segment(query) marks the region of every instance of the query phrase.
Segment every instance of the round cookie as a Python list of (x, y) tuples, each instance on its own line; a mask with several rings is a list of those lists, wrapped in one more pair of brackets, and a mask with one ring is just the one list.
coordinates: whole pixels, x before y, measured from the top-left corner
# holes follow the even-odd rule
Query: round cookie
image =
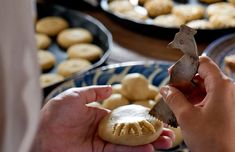
[(64, 80), (64, 77), (60, 75), (56, 74), (48, 73), (50, 74), (42, 74), (40, 77), (40, 82), (42, 88), (43, 86), (43, 88), (56, 83)]
[(36, 24), (36, 30), (38, 33), (42, 33), (50, 36), (55, 36), (60, 32), (65, 29), (69, 27), (69, 23), (68, 25), (67, 21), (60, 17), (52, 16), (48, 16), (50, 17), (46, 17), (39, 20)]
[(56, 61), (55, 56), (50, 52), (46, 50), (39, 50), (38, 53), (38, 58), (39, 64), (42, 70), (45, 71), (50, 69), (55, 65)]
[(177, 27), (177, 28), (181, 26), (183, 24), (185, 24), (185, 20), (182, 18), (173, 14), (170, 14), (166, 15), (161, 15), (157, 17), (153, 20), (153, 24), (154, 24), (158, 26), (171, 27)]
[(206, 12), (209, 17), (215, 15), (222, 15), (235, 16), (235, 5), (234, 7), (231, 3), (225, 2), (221, 2), (213, 4), (212, 4), (207, 7)]
[(71, 29), (62, 30), (64, 31), (60, 32), (57, 38), (57, 42), (60, 43), (58, 44), (64, 48), (67, 48), (75, 44), (82, 43), (88, 43), (92, 42), (93, 38), (92, 34), (87, 30), (83, 28), (69, 28)]
[(178, 5), (173, 8), (172, 13), (180, 17), (186, 21), (189, 21), (198, 19), (203, 18), (205, 12), (205, 8), (204, 7), (199, 5), (194, 5), (187, 4), (183, 5)]
[(198, 0), (201, 2), (209, 4), (223, 1), (224, 0)]
[(36, 44), (38, 49), (47, 49), (51, 43), (51, 40), (49, 36), (48, 38), (48, 36), (44, 34), (36, 33), (35, 38), (36, 36)]
[(133, 104), (138, 105), (140, 105), (151, 109), (156, 103), (155, 101), (151, 100), (147, 100), (143, 101), (139, 101), (133, 102)]
[(187, 23), (186, 25), (192, 28), (197, 29), (212, 29), (213, 27), (211, 23), (212, 22), (207, 21), (209, 20), (203, 19), (199, 19), (201, 20), (194, 20)]
[(67, 53), (68, 53), (68, 57), (71, 58), (80, 58), (85, 59), (90, 61), (94, 61), (98, 59), (102, 56), (103, 52), (101, 48), (93, 44), (75, 44), (68, 48)]
[(173, 7), (173, 1), (171, 0), (149, 0), (151, 1), (147, 1), (144, 5), (144, 7), (145, 7), (147, 11), (149, 16), (153, 18), (157, 17), (156, 16), (170, 13)]
[(102, 106), (107, 109), (112, 110), (117, 108), (121, 106), (128, 105), (129, 103), (129, 102), (125, 97), (120, 94), (112, 94), (112, 95), (103, 101)]
[(122, 106), (114, 110), (103, 118), (100, 123), (98, 127), (98, 134), (102, 139), (111, 143), (122, 145), (134, 146), (143, 145), (150, 143), (156, 140), (160, 135), (162, 131), (163, 127), (163, 123), (158, 120), (150, 115), (149, 114), (149, 108), (137, 105), (125, 105), (127, 106)]
[(142, 75), (138, 73), (133, 73), (125, 76), (122, 81), (122, 89), (121, 91), (124, 96), (131, 101), (145, 100), (148, 99), (149, 93), (149, 89), (148, 87), (149, 83), (147, 79)]
[(57, 70), (58, 74), (63, 75), (61, 76), (67, 77), (73, 75), (75, 73), (83, 71), (86, 69), (88, 69), (91, 65), (92, 64), (88, 61), (83, 59), (68, 59), (70, 60), (66, 60), (62, 62), (58, 65), (58, 69)]
[(122, 15), (127, 18), (134, 20), (138, 20), (136, 21), (140, 20), (138, 21), (143, 21), (147, 19), (147, 13), (143, 12), (139, 12), (135, 10), (131, 10), (129, 11), (123, 12)]
[(115, 1), (111, 1), (109, 4), (109, 9), (114, 12), (119, 13), (121, 13), (134, 9), (134, 7), (130, 2), (129, 0), (113, 0)]
[(235, 16), (233, 17), (234, 16), (222, 15), (214, 15), (210, 17), (209, 20), (214, 28), (228, 28), (235, 27)]

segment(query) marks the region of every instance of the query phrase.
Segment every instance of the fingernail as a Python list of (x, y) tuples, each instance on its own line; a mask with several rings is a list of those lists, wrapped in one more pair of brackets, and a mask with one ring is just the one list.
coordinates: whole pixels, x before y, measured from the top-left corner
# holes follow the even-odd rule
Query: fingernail
[(161, 87), (160, 92), (163, 97), (163, 98), (167, 97), (169, 91), (169, 87), (167, 86), (163, 86), (165, 87)]

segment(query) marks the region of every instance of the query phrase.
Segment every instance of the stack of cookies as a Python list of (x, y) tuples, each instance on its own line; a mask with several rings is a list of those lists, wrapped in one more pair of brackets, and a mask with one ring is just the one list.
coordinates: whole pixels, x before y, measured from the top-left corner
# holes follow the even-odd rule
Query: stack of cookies
[[(131, 19), (131, 20), (146, 21), (150, 22), (155, 25), (163, 27), (172, 28), (179, 28), (181, 24), (186, 24), (192, 28), (201, 29), (212, 29), (231, 28), (235, 28), (235, 4), (234, 0), (228, 0), (228, 2), (223, 2), (223, 0), (198, 0), (198, 4), (177, 4), (172, 0), (139, 0), (137, 5), (133, 1), (127, 0), (112, 0), (109, 4), (109, 10), (122, 16)], [(199, 3), (204, 3), (203, 5)]]
[[(67, 20), (61, 17), (55, 16), (50, 16), (39, 19), (36, 23), (36, 42), (38, 50), (38, 58), (42, 73), (40, 78), (41, 86), (46, 87), (53, 84), (63, 80), (64, 78), (69, 77), (78, 72), (81, 72), (91, 67), (92, 63), (100, 59), (103, 54), (103, 50), (99, 46), (92, 44), (93, 40), (93, 36), (90, 31), (84, 28), (80, 27), (70, 27), (70, 26)], [(53, 54), (53, 50), (50, 50), (50, 46), (55, 44), (64, 54), (66, 52), (67, 59), (59, 63), (58, 63), (56, 58), (56, 54)], [(56, 73), (49, 72), (54, 68), (56, 68)]]

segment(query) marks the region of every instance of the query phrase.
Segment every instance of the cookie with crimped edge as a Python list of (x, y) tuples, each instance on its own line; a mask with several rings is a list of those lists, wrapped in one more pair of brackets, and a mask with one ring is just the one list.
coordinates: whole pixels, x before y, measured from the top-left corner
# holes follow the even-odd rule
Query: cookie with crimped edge
[(38, 21), (36, 24), (36, 30), (38, 33), (42, 33), (47, 35), (50, 36), (55, 36), (60, 32), (65, 29), (69, 27), (69, 26), (68, 22), (64, 19), (60, 17), (54, 16), (47, 16), (49, 17), (45, 17), (39, 20)]
[(98, 130), (98, 134), (102, 139), (111, 143), (122, 145), (134, 146), (143, 145), (150, 143), (151, 143), (157, 139), (160, 135), (162, 131), (163, 127), (163, 123), (157, 119), (148, 114), (150, 109), (142, 106), (136, 105), (125, 105), (127, 106), (122, 106), (114, 110), (103, 118), (99, 124)]

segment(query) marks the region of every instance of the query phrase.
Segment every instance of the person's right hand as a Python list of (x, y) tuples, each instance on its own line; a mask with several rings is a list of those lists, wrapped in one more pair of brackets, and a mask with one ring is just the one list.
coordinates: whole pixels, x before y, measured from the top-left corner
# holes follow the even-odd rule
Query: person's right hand
[(219, 152), (223, 151), (226, 152), (235, 151), (235, 88), (235, 84), (228, 77), (224, 75), (212, 60), (206, 57), (200, 57), (200, 63), (198, 71), (199, 75), (204, 81), (206, 96), (201, 100), (199, 105), (193, 105), (188, 97), (187, 99), (184, 94), (177, 89), (173, 87), (169, 86), (162, 87), (160, 91), (162, 95), (166, 102), (173, 111), (182, 130), (184, 140), (191, 151), (196, 152)]

